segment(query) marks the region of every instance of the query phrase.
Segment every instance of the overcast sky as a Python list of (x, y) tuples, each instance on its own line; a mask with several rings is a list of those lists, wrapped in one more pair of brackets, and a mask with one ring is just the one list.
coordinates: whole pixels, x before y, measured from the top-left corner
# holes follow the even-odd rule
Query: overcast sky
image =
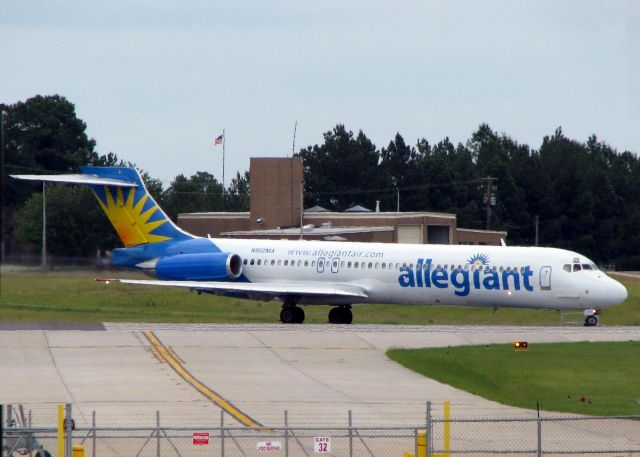
[(115, 152), (120, 158), (132, 161), (168, 186), (174, 176), (205, 170), (222, 180), (222, 146), (213, 147), (213, 139), (226, 129), (226, 184), (235, 172), (248, 170), (250, 156), (280, 156), (291, 155), (294, 124), (298, 122), (296, 148), (322, 143), (322, 134), (341, 122), (355, 132), (361, 129), (379, 148), (387, 145), (399, 131), (410, 145), (423, 137), (433, 143), (447, 136), (455, 143), (467, 141), (481, 122), (535, 148), (560, 125), (568, 136), (584, 142), (593, 133), (618, 150), (640, 151), (640, 1), (625, 1), (314, 1), (292, 0), (270, 1), (68, 0), (62, 1), (2, 0), (0, 47), (2, 58), (0, 101), (10, 104), (36, 95), (61, 94), (75, 104), (77, 115), (87, 123), (89, 136), (96, 140), (98, 153)]

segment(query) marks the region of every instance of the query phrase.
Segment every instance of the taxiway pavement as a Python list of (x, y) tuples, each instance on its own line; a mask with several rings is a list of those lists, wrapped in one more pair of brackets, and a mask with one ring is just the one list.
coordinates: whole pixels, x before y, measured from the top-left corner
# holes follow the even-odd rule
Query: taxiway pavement
[[(196, 425), (218, 423), (221, 409), (219, 398), (228, 403), (226, 423), (233, 423), (234, 412), (240, 412), (259, 424), (278, 425), (283, 423), (283, 411), (288, 410), (289, 425), (338, 425), (347, 423), (347, 412), (351, 409), (355, 425), (411, 425), (424, 423), (426, 400), (433, 402), (434, 415), (439, 415), (445, 400), (450, 400), (455, 417), (498, 417), (530, 414), (534, 412), (495, 403), (426, 378), (402, 367), (387, 358), (384, 351), (391, 347), (435, 347), (476, 344), (508, 343), (518, 339), (531, 342), (621, 341), (640, 340), (640, 327), (553, 327), (322, 325), (135, 324), (105, 323), (103, 329), (0, 329), (0, 403), (22, 404), (33, 412), (34, 426), (55, 425), (56, 403), (72, 403), (76, 421), (89, 426), (94, 410), (99, 426), (155, 425), (156, 411), (160, 411), (162, 423), (168, 425)], [(211, 395), (199, 388), (193, 380), (209, 391)]]

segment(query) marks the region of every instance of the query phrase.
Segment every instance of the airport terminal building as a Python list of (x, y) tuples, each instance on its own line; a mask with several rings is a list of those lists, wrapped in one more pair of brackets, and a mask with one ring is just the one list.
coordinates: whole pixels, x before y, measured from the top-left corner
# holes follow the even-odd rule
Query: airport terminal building
[(332, 212), (320, 207), (308, 208), (301, 212), (303, 197), (303, 175), (302, 160), (298, 158), (251, 158), (250, 175), (251, 191), (249, 212), (215, 212), (178, 214), (178, 225), (189, 232), (202, 236), (240, 238), (286, 239), (300, 239), (336, 241), (381, 242), (387, 243), (500, 245), (500, 239), (506, 239), (507, 233), (503, 231), (492, 231), (458, 228), (455, 214), (426, 212), (382, 212), (356, 206), (343, 212)]

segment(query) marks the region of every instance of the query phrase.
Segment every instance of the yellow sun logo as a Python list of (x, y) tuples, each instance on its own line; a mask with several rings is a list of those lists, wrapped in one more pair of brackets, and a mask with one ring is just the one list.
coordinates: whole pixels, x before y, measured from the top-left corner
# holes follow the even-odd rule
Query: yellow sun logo
[(165, 241), (172, 238), (150, 233), (169, 221), (164, 217), (151, 221), (149, 220), (159, 209), (156, 204), (144, 211), (144, 208), (149, 196), (146, 192), (135, 202), (136, 189), (127, 189), (126, 201), (121, 187), (116, 188), (104, 186), (106, 201), (104, 201), (94, 192), (102, 208), (108, 217), (123, 243), (127, 247), (145, 243), (151, 243)]

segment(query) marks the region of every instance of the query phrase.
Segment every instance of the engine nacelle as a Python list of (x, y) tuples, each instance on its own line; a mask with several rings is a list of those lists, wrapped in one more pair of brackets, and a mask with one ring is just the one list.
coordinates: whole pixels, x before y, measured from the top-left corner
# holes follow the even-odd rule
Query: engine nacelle
[(242, 259), (236, 254), (219, 252), (217, 253), (206, 253), (180, 254), (159, 259), (155, 267), (155, 272), (157, 277), (164, 280), (205, 281), (236, 279), (242, 274)]

